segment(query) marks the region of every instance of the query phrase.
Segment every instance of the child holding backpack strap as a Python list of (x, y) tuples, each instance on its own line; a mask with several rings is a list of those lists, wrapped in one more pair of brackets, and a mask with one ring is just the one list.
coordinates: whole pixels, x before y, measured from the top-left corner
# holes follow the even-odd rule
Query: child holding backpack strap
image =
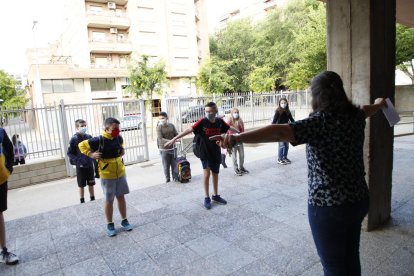
[(124, 195), (129, 193), (129, 189), (125, 172), (125, 167), (123, 163), (122, 157), (125, 153), (122, 137), (119, 135), (120, 131), (119, 127), (120, 123), (117, 119), (110, 117), (104, 121), (104, 130), (100, 136), (91, 138), (80, 143), (79, 148), (82, 153), (94, 159), (98, 160), (98, 167), (101, 180), (101, 184), (105, 198), (105, 205), (104, 209), (107, 222), (107, 235), (111, 237), (117, 234), (113, 220), (113, 203), (115, 198), (117, 199), (119, 211), (122, 219), (121, 224), (123, 230), (130, 231), (134, 228), (130, 224), (127, 218), (127, 209)]
[(95, 200), (94, 189), (95, 182), (94, 171), (94, 160), (91, 158), (82, 154), (81, 153), (78, 146), (82, 141), (92, 138), (92, 136), (86, 133), (87, 131), (87, 126), (86, 121), (82, 119), (75, 120), (75, 126), (77, 131), (71, 139), (69, 145), (67, 152), (69, 159), (71, 164), (76, 166), (77, 183), (78, 183), (80, 199), (80, 204), (85, 203), (84, 194), (84, 189), (88, 184), (88, 188), (91, 201)]

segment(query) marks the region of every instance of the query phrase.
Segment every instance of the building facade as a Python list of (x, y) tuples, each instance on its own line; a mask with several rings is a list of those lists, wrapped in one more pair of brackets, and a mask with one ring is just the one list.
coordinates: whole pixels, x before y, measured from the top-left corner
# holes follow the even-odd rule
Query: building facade
[(47, 49), (30, 49), (27, 53), (30, 67), (28, 76), (33, 105), (47, 104), (61, 100), (70, 103), (76, 103), (125, 99), (133, 96), (123, 91), (123, 86), (128, 85), (128, 65), (130, 61), (139, 59), (141, 55), (148, 55), (153, 63), (162, 59), (165, 63), (169, 81), (163, 96), (195, 95), (194, 81), (200, 64), (209, 55), (208, 34), (205, 0), (99, 0), (67, 0), (65, 6), (64, 30), (59, 41), (53, 44)]
[(253, 21), (258, 21), (264, 18), (269, 12), (278, 7), (285, 5), (289, 0), (247, 0), (243, 1), (236, 1), (233, 7), (227, 12), (220, 17), (219, 22), (220, 20), (219, 28), (223, 27), (229, 22), (236, 20), (245, 18), (249, 18)]

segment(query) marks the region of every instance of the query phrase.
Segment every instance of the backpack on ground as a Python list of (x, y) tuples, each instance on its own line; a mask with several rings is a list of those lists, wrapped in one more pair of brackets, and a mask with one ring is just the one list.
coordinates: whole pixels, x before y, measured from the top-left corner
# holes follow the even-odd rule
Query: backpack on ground
[(177, 158), (177, 162), (178, 180), (182, 183), (188, 183), (191, 178), (191, 170), (189, 161), (183, 156), (181, 156)]

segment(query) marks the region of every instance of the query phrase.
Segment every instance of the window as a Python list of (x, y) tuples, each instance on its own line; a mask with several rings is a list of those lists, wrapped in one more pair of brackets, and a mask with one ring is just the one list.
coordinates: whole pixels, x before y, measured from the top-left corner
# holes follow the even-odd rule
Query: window
[(113, 78), (100, 78), (98, 79), (90, 79), (91, 89), (92, 93), (94, 91), (116, 91), (115, 84), (115, 79)]
[(102, 11), (103, 11), (101, 6), (95, 6), (91, 5), (88, 10), (88, 12), (89, 14), (98, 15), (102, 13)]
[(65, 93), (82, 92), (84, 91), (83, 80), (84, 79), (55, 79), (53, 80), (41, 80), (41, 85), (43, 93)]
[(92, 40), (95, 41), (102, 41), (102, 42), (106, 40), (105, 33), (101, 32), (99, 32), (93, 31), (92, 34)]

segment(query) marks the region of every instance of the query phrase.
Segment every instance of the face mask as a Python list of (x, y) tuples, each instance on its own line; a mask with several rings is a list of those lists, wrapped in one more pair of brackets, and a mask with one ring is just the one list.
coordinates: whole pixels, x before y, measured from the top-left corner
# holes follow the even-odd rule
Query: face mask
[(281, 104), (279, 105), (283, 108), (286, 108), (287, 106), (287, 104)]
[(111, 135), (114, 139), (115, 138), (118, 137), (120, 132), (119, 128), (116, 128), (112, 130)]
[(159, 120), (159, 124), (162, 125), (166, 125), (167, 124), (167, 120), (163, 119), (161, 120)]
[(207, 119), (211, 121), (215, 119), (216, 118), (216, 114), (214, 113), (212, 113), (206, 112), (205, 115)]
[(82, 127), (79, 129), (79, 133), (84, 134), (87, 132), (87, 127)]
[(239, 118), (239, 114), (237, 113), (233, 113), (233, 115), (232, 115), (234, 119), (238, 119)]

